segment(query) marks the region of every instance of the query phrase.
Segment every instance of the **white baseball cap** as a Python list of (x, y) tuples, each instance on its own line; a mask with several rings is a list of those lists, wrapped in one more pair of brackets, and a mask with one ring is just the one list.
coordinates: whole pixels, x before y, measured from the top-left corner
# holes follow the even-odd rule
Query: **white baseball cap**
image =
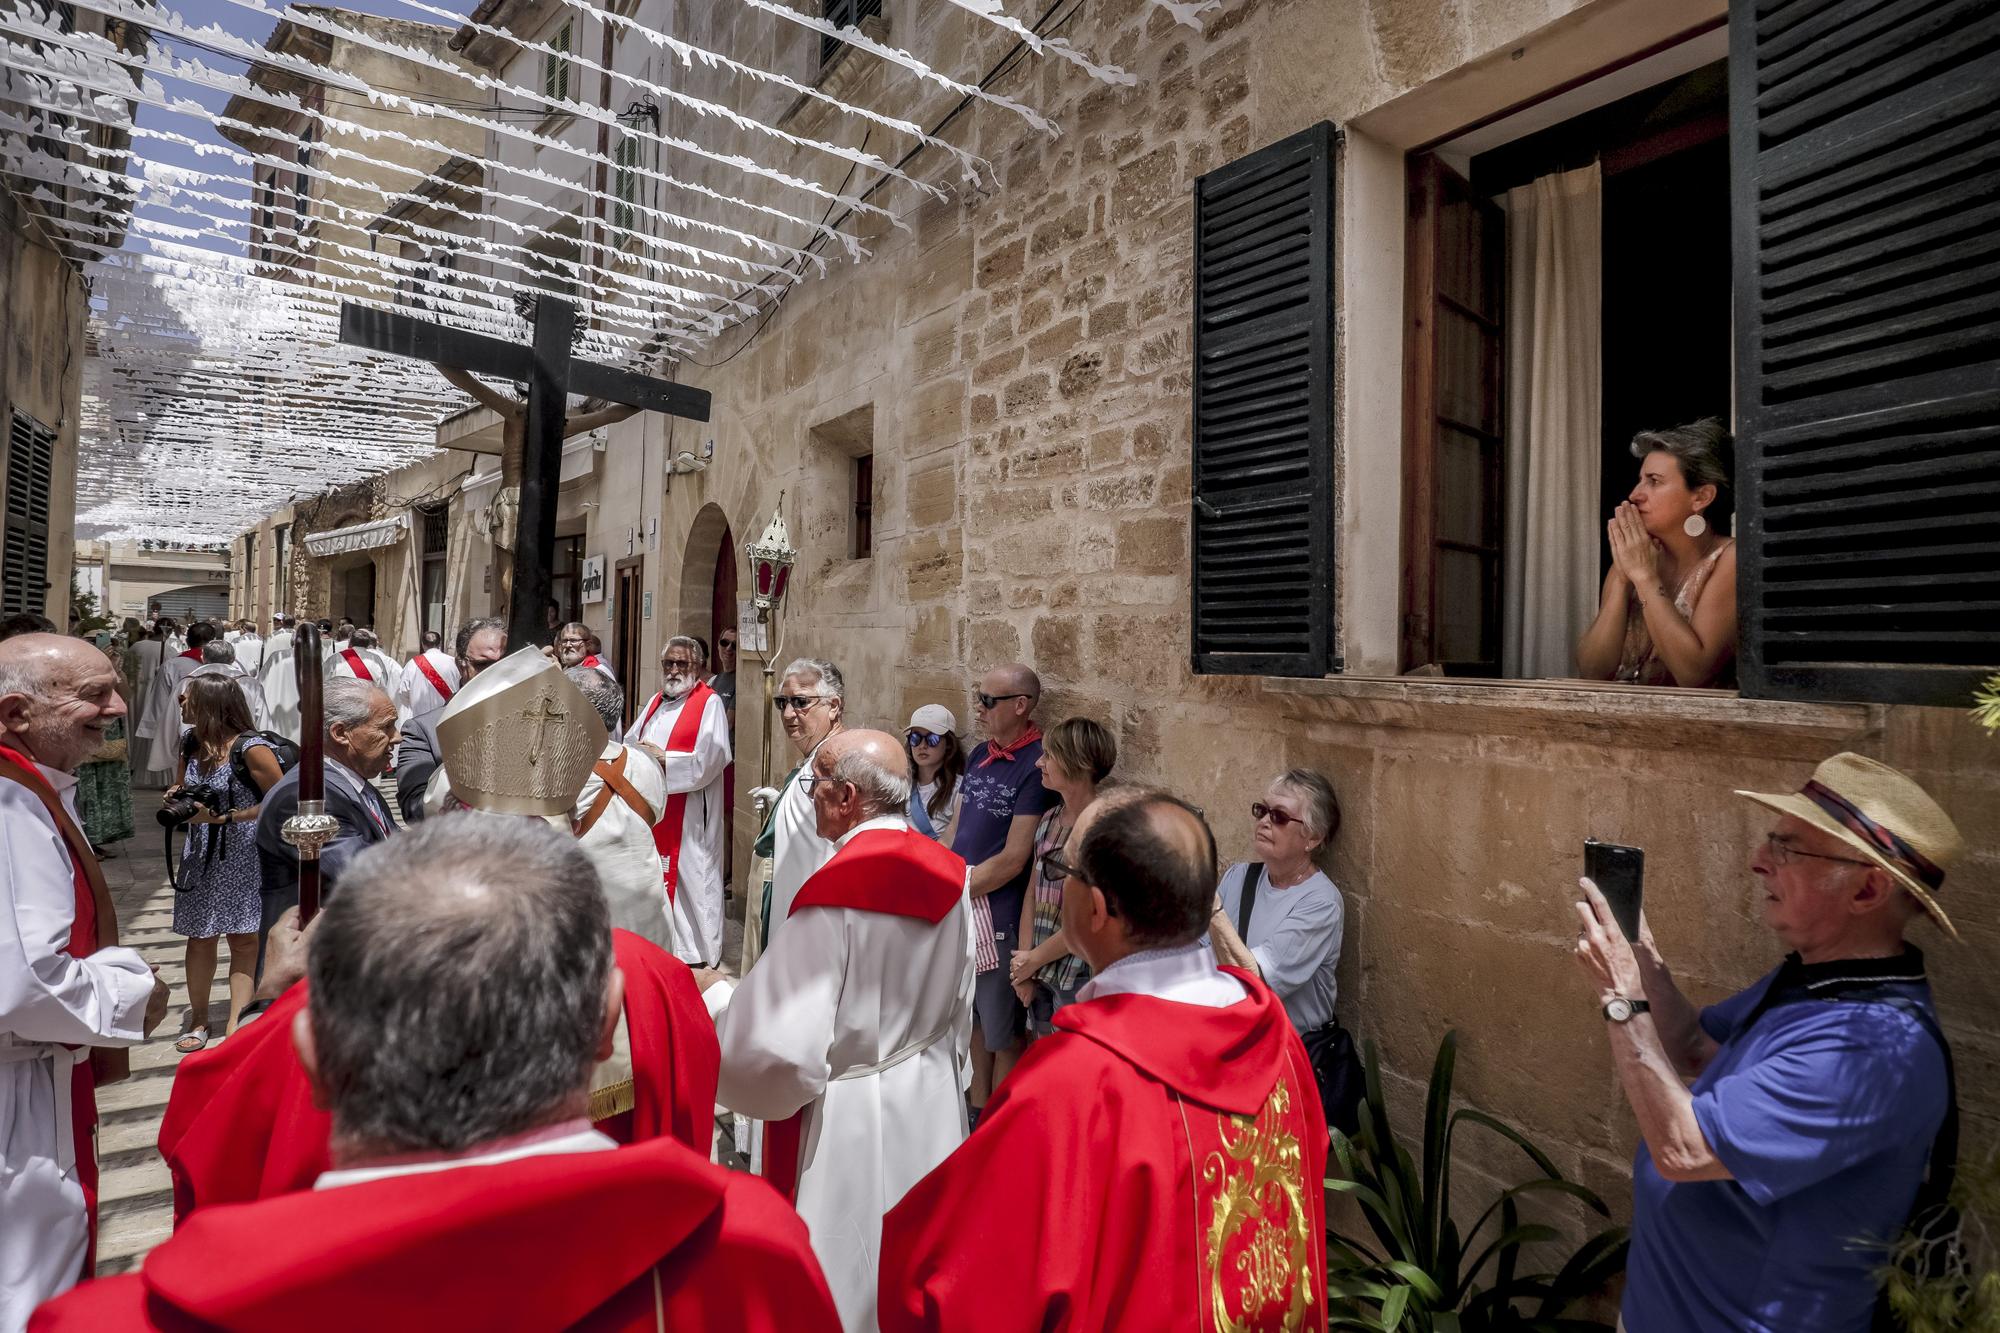
[(908, 727), (940, 735), (956, 733), (958, 724), (954, 715), (948, 708), (937, 704), (927, 704), (916, 709), (910, 717)]

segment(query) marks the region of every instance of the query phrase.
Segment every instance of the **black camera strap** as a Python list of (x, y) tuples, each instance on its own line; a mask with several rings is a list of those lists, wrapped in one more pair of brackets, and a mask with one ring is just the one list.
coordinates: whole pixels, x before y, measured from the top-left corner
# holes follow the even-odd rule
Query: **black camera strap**
[(1265, 863), (1252, 863), (1246, 867), (1236, 923), (1237, 934), (1247, 946), (1248, 927), (1254, 911), (1258, 889), (1264, 877)]

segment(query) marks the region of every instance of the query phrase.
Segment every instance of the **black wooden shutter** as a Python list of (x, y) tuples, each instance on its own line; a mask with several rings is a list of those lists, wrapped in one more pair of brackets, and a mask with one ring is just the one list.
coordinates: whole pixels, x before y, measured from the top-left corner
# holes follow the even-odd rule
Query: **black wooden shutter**
[(48, 521), (54, 462), (55, 433), (24, 412), (10, 413), (5, 476), (4, 528), (0, 528), (0, 614), (44, 613), (47, 592)]
[(1339, 669), (1334, 653), (1334, 167), (1338, 131), (1325, 122), (1203, 176), (1196, 182), (1193, 371), (1192, 657), (1196, 673), (1320, 676)]
[(1965, 705), (1977, 679), (2000, 663), (2000, 11), (1988, 0), (1741, 0), (1731, 5), (1731, 110), (1738, 415), (1740, 677), (1745, 696)]

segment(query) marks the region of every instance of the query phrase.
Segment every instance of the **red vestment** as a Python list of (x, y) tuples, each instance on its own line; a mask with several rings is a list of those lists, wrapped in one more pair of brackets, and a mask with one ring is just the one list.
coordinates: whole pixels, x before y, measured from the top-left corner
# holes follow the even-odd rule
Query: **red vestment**
[(126, 1330), (216, 1329), (348, 1333), (355, 1329), (741, 1330), (745, 1333), (838, 1333), (837, 1315), (800, 1220), (764, 1182), (714, 1165), (673, 1139), (610, 1150), (544, 1155), (289, 1194), (251, 1203), (205, 1208), (149, 1254), (141, 1273), (86, 1283), (40, 1308), (29, 1324), (38, 1333), (122, 1333)]
[(1244, 981), (1250, 997), (1224, 1008), (1209, 1008), (1129, 993), (1065, 1006), (1055, 1016), (1056, 1035), (1036, 1043), (999, 1089), (966, 1144), (906, 1195), (884, 1223), (879, 1316), (882, 1333), (924, 1330), (975, 1333), (1003, 1330), (1132, 1330), (1147, 1333), (1275, 1333), (1326, 1328), (1323, 1180), (1329, 1143), (1308, 1058), (1273, 992), (1245, 971), (1222, 969)]
[[(186, 1057), (179, 1066), (158, 1141), (173, 1178), (177, 1226), (197, 1207), (262, 1199), (309, 1188), (329, 1166), (330, 1114), (314, 1107), (311, 1090), (291, 1040), (293, 1018), (306, 1002), (308, 986), (302, 981), (288, 989), (261, 1017), (209, 1050)], [(634, 1073), (634, 1108), (598, 1123), (598, 1129), (622, 1143), (637, 1143), (669, 1135), (706, 1157), (710, 1150), (720, 1055), (713, 1025), (688, 967), (642, 937), (614, 929), (614, 956), (625, 978), (625, 1009)]]

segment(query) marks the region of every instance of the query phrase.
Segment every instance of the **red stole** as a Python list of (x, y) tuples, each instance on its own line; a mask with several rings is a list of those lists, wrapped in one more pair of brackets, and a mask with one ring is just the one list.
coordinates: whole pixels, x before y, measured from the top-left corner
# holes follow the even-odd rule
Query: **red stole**
[[(665, 860), (663, 878), (669, 904), (674, 901), (678, 882), (685, 813), (689, 792), (676, 792), (669, 795), (660, 820), (653, 828), (656, 848)], [(698, 682), (686, 696), (663, 750), (670, 753), (691, 753), (695, 747), (706, 702), (714, 693), (705, 683)], [(656, 694), (640, 724), (637, 735), (642, 738), (648, 724), (664, 703), (664, 694)]]
[[(101, 947), (117, 944), (117, 919), (97, 862), (87, 840), (64, 809), (57, 794), (27, 755), (0, 745), (0, 760), (20, 771), (7, 776), (28, 786), (43, 802), (54, 817), (72, 864), (74, 904), (72, 928), (63, 950), (74, 958), (87, 958)], [(66, 1073), (58, 1067), (55, 1077), (70, 1077), (71, 1126), (76, 1174), (86, 1203), (88, 1240), (82, 1275), (93, 1275), (97, 1240), (99, 1168), (95, 1139), (97, 1113), (94, 1093), (101, 1065), (95, 1056), (75, 1062)], [(103, 1048), (107, 1058), (101, 1062), (105, 1082), (120, 1080), (129, 1072), (129, 1055), (121, 1048)]]
[(202, 651), (198, 649), (190, 648), (176, 655), (183, 658), (193, 661), (199, 664), (203, 661), (203, 656)]
[(364, 660), (356, 650), (350, 647), (340, 650), (340, 654), (357, 678), (374, 684), (375, 679), (369, 670)]
[[(307, 1190), (329, 1165), (330, 1114), (313, 1106), (311, 1090), (292, 1043), (292, 1020), (307, 1004), (308, 986), (303, 981), (287, 989), (265, 1013), (220, 1043), (181, 1060), (157, 1143), (172, 1175), (176, 1226), (197, 1210), (220, 1204), (247, 1202)], [(634, 1073), (634, 1108), (598, 1123), (599, 1130), (627, 1145), (669, 1135), (704, 1153), (708, 1151), (719, 1066), (719, 1046), (688, 966), (637, 935), (613, 930), (614, 959), (626, 978), (625, 1007)]]
[(1225, 968), (1249, 989), (1245, 1000), (1217, 1009), (1124, 993), (1070, 1005), (1056, 1015), (1057, 1035), (1036, 1043), (990, 1101), (975, 1133), (888, 1212), (883, 1224), (879, 1324), (884, 1333), (990, 1333), (1026, 1327), (1127, 1328), (1177, 1333), (1272, 1333), (1326, 1329), (1324, 1191), (1328, 1138), (1309, 1061), (1275, 994), (1248, 973)]
[(582, 659), (578, 666), (594, 669), (602, 669), (602, 662), (599, 656), (592, 654)]
[[(911, 917), (938, 925), (959, 901), (966, 888), (966, 863), (951, 850), (909, 828), (868, 830), (855, 835), (800, 887), (787, 916), (809, 907), (845, 908)], [(796, 1202), (807, 1106), (784, 1120), (769, 1122), (765, 1134), (764, 1175), (787, 1199)]]
[(441, 674), (428, 660), (427, 654), (422, 652), (413, 660), (419, 671), (437, 691), (447, 705), (451, 701), (454, 692), (444, 679)]

